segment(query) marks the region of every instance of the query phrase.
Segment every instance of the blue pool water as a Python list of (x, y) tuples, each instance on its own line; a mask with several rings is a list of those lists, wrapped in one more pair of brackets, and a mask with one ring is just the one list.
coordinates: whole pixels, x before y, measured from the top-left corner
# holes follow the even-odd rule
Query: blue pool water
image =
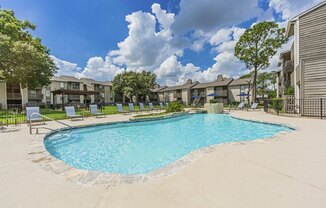
[(82, 128), (72, 130), (71, 134), (63, 135), (59, 133), (51, 135), (45, 139), (45, 147), (53, 156), (76, 168), (105, 172), (127, 174), (143, 174), (168, 165), (194, 150), (211, 145), (229, 142), (253, 140), (260, 138), (268, 138), (282, 131), (291, 131), (288, 127), (246, 121), (235, 119), (227, 115), (201, 114), (193, 115), (163, 120), (131, 123), (124, 123)]

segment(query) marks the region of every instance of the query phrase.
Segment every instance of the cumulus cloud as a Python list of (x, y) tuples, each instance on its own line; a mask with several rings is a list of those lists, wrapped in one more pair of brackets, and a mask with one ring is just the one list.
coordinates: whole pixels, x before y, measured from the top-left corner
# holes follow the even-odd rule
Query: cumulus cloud
[(58, 70), (56, 74), (56, 76), (65, 75), (74, 76), (78, 78), (91, 78), (100, 81), (108, 81), (112, 80), (115, 75), (124, 71), (125, 70), (113, 64), (112, 63), (109, 56), (107, 56), (104, 61), (103, 58), (99, 57), (93, 57), (88, 60), (87, 65), (84, 69), (83, 69), (77, 65), (78, 64), (62, 60), (54, 56), (51, 56), (51, 57), (58, 68)]
[(269, 7), (273, 8), (275, 11), (282, 14), (282, 18), (285, 20), (297, 15), (302, 12), (317, 4), (318, 3), (322, 2), (324, 0), (308, 0), (310, 1), (304, 0), (270, 0), (269, 3)]
[(88, 78), (92, 78), (96, 80), (104, 81), (108, 81), (113, 80), (114, 76), (124, 71), (125, 70), (121, 68), (113, 64), (112, 64), (111, 60), (109, 56), (107, 56), (104, 61), (102, 57), (93, 57), (88, 60), (87, 65), (84, 70), (76, 75), (77, 77), (82, 78), (80, 77)]
[[(286, 20), (295, 15), (307, 9), (322, 0), (303, 1), (289, 0), (269, 0), (269, 8), (263, 12), (258, 5), (258, 0), (230, 0), (226, 1), (218, 0), (180, 0), (180, 10), (177, 15), (162, 9), (160, 4), (154, 3), (151, 7), (151, 12), (136, 11), (126, 16), (125, 20), (128, 22), (128, 36), (122, 41), (117, 44), (117, 49), (109, 51), (107, 56), (103, 59), (102, 57), (93, 57), (89, 59), (85, 68), (78, 67), (77, 64), (59, 59), (53, 56), (54, 61), (59, 68), (58, 75), (62, 74), (80, 77), (87, 77), (99, 80), (112, 80), (115, 75), (124, 71), (139, 71), (144, 70), (151, 71), (157, 74), (159, 84), (166, 84), (170, 85), (183, 83), (190, 78), (197, 81), (204, 82), (214, 80), (218, 74), (222, 74), (228, 77), (238, 77), (248, 72), (244, 64), (234, 56), (234, 46), (246, 29), (238, 26), (241, 22), (246, 21), (254, 17), (258, 17), (257, 22), (267, 20), (274, 20), (273, 12), (280, 13), (283, 19)], [(191, 63), (182, 64), (178, 59), (184, 55), (184, 49), (189, 49), (196, 52), (206, 50), (206, 46), (211, 49), (211, 53), (215, 54), (214, 64), (206, 69), (203, 69)], [(292, 41), (287, 42), (270, 61), (271, 65), (267, 70), (277, 70), (278, 57), (280, 52), (290, 48)], [(286, 21), (278, 23), (281, 26), (286, 27)]]
[(73, 76), (78, 73), (82, 71), (82, 68), (78, 67), (78, 65), (74, 63), (69, 62), (64, 60), (62, 60), (52, 55), (49, 57), (51, 57), (56, 66), (57, 66), (58, 70), (56, 74), (57, 75), (71, 75)]
[[(152, 4), (152, 13), (150, 13), (139, 11), (126, 16), (126, 20), (129, 24), (128, 26), (129, 30), (128, 37), (123, 41), (118, 44), (118, 50), (114, 50), (109, 53), (113, 59), (113, 63), (121, 65), (125, 65), (129, 68), (137, 69), (138, 68), (147, 68), (147, 70), (153, 70), (161, 64), (165, 60), (173, 54), (182, 55), (183, 47), (179, 48), (176, 43), (172, 40), (172, 36), (170, 27), (174, 20), (174, 14), (173, 14), (161, 9), (160, 4)], [(159, 24), (159, 31), (156, 31), (156, 24)]]

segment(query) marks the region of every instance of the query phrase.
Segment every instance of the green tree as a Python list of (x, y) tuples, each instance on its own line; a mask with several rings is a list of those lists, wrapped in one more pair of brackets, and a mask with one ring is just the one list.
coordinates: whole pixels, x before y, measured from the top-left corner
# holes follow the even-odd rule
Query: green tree
[(259, 71), (267, 68), (270, 64), (269, 59), (276, 54), (278, 48), (279, 48), (288, 40), (285, 36), (285, 28), (279, 28), (275, 22), (261, 22), (246, 30), (244, 34), (240, 38), (235, 47), (235, 56), (245, 63), (247, 68), (250, 70), (253, 70), (253, 99), (255, 102), (257, 95), (257, 76)]
[(147, 96), (149, 96), (151, 91), (149, 90), (153, 89), (156, 83), (156, 75), (150, 72), (145, 71), (139, 72), (128, 71), (117, 75), (114, 77), (113, 84), (113, 89), (114, 96), (119, 96), (123, 97), (125, 96), (131, 99), (134, 97), (138, 100), (145, 100)]
[(13, 11), (0, 9), (0, 69), (1, 79), (7, 82), (11, 82), (20, 83), (24, 87), (33, 88), (50, 84), (50, 79), (54, 74), (56, 70), (56, 67), (49, 55), (49, 50), (46, 46), (42, 45), (41, 40), (32, 36), (29, 30), (35, 30), (36, 27), (27, 20), (23, 21), (17, 19), (15, 16)]

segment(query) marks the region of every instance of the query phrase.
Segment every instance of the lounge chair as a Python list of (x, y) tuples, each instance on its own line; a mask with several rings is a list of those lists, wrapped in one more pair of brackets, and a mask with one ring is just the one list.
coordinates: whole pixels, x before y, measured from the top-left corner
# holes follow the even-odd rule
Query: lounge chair
[(159, 103), (160, 107), (160, 110), (163, 110), (164, 108), (164, 106), (162, 102)]
[(246, 103), (242, 102), (238, 105), (238, 109), (244, 110), (243, 109), (245, 105), (245, 104)]
[(256, 110), (258, 106), (258, 103), (253, 103), (251, 107), (252, 110)]
[(134, 107), (134, 104), (132, 103), (128, 103), (130, 113), (135, 112), (137, 112)]
[(93, 114), (96, 118), (101, 117), (106, 117), (106, 115), (98, 111), (98, 106), (96, 105), (92, 105), (88, 106), (90, 107), (90, 112), (92, 116)]
[(66, 106), (65, 109), (67, 117), (71, 119), (71, 120), (78, 119), (84, 120), (83, 115), (77, 115), (75, 111), (75, 107), (73, 106)]
[(28, 123), (39, 122), (43, 122), (45, 125), (45, 121), (43, 117), (42, 119), (40, 115), (40, 108), (38, 107), (26, 107), (26, 120), (28, 125), (30, 124)]
[(149, 109), (145, 109), (144, 104), (143, 103), (139, 103), (140, 112), (141, 111), (149, 111)]
[(117, 109), (119, 113), (124, 113), (125, 114), (129, 112), (123, 110), (123, 108), (122, 104), (115, 104), (117, 105)]
[(151, 111), (155, 110), (154, 109), (153, 103), (149, 103), (149, 110)]
[(4, 127), (2, 126), (4, 126), (3, 122), (0, 121), (0, 125), (2, 130)]

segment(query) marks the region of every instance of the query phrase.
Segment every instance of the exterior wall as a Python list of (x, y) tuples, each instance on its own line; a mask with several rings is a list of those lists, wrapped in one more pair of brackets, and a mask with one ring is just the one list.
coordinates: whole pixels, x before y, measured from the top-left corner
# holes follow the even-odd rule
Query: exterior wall
[(7, 102), (7, 98), (6, 87), (6, 83), (2, 82), (0, 82), (0, 108), (6, 108)]
[(300, 97), (305, 98), (317, 98), (326, 97), (326, 53), (326, 4), (302, 16), (296, 24), (298, 24), (299, 35), (299, 54), (295, 58), (299, 59), (301, 76), (299, 76), (301, 85), (300, 88)]
[(186, 89), (182, 90), (182, 101), (187, 105), (191, 104), (190, 103), (190, 90)]
[[(238, 96), (241, 92), (248, 93), (248, 85), (237, 85), (233, 86), (229, 86), (228, 89), (228, 95), (229, 103), (235, 102), (239, 102), (244, 101), (246, 103), (247, 103), (247, 99), (246, 97), (240, 98), (242, 97)], [(249, 97), (249, 102), (253, 101), (252, 100), (251, 94)], [(242, 91), (241, 89), (242, 87)]]
[(104, 90), (105, 88), (105, 101), (106, 103), (111, 102), (112, 102), (111, 97), (111, 93), (110, 86), (105, 86)]
[[(214, 87), (208, 87), (210, 88), (206, 88), (206, 95), (208, 95), (214, 93)], [(207, 96), (207, 103), (211, 102), (209, 101), (212, 100), (215, 98), (211, 96)]]

